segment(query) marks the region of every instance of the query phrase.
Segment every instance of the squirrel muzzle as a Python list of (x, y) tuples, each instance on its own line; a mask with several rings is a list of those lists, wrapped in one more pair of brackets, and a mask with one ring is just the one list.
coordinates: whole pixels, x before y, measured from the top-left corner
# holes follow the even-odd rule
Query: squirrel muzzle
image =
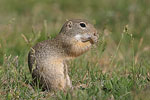
[(97, 43), (98, 41), (99, 36), (98, 35), (97, 33), (92, 33), (94, 34), (83, 34), (82, 38), (81, 36), (81, 40), (82, 42), (86, 42), (90, 41), (91, 44)]

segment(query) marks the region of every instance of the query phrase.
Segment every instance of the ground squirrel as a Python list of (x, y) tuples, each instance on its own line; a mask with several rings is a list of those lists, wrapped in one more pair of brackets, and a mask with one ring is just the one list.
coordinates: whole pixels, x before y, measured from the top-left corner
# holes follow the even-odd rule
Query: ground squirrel
[(42, 89), (50, 90), (64, 90), (67, 88), (73, 87), (72, 86), (70, 79), (68, 75), (68, 70), (66, 62), (67, 61), (78, 56), (79, 56), (89, 50), (94, 43), (97, 42), (99, 36), (98, 35), (97, 31), (94, 27), (94, 26), (89, 23), (88, 21), (79, 19), (74, 19), (66, 22), (63, 26), (59, 34), (54, 38), (50, 40), (46, 40), (38, 43), (33, 47), (29, 53), (28, 57), (28, 61), (29, 69), (32, 74), (32, 77), (35, 83), (42, 87)]

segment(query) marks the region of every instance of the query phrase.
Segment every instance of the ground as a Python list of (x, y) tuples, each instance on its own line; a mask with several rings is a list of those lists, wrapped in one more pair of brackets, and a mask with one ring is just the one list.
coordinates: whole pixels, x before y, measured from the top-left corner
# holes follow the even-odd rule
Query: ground
[[(87, 100), (85, 99), (94, 100), (149, 100), (150, 98), (150, 51), (150, 26), (149, 22), (150, 16), (150, 6), (149, 8), (150, 1), (146, 0), (84, 0), (61, 0), (63, 1), (55, 0), (28, 0), (24, 1), (16, 0), (1, 0), (0, 3), (0, 95), (1, 99), (5, 99), (9, 100), (14, 99), (47, 99), (70, 100)], [(47, 39), (54, 38), (59, 32), (64, 22), (68, 19), (72, 19), (75, 18), (88, 19), (97, 29), (100, 35), (99, 43), (94, 46), (91, 50), (80, 57), (70, 62), (69, 72), (73, 85), (76, 88), (73, 90), (69, 90), (65, 92), (59, 91), (55, 93), (51, 93), (43, 92), (37, 87), (32, 88), (30, 84), (32, 80), (31, 75), (28, 68), (27, 57), (29, 51), (31, 46), (40, 41)]]

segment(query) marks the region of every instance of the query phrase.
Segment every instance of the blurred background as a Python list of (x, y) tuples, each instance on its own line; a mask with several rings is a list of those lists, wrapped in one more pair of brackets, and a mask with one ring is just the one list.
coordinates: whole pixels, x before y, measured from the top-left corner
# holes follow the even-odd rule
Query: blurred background
[(86, 19), (90, 21), (96, 27), (99, 32), (101, 37), (100, 40), (101, 41), (96, 48), (86, 55), (79, 59), (85, 58), (89, 62), (94, 63), (99, 65), (103, 73), (107, 73), (108, 72), (113, 73), (114, 71), (123, 74), (128, 72), (127, 68), (134, 64), (146, 66), (145, 69), (146, 70), (150, 69), (149, 67), (150, 61), (149, 62), (150, 56), (150, 8), (149, 3), (150, 5), (150, 0), (23, 0), (25, 1), (17, 0), (0, 0), (0, 67), (4, 64), (6, 58), (10, 56), (17, 57), (20, 66), (28, 73), (27, 66), (27, 55), (31, 46), (38, 42), (54, 36), (58, 34), (64, 22), (68, 19)]
[[(145, 59), (149, 59), (150, 55), (149, 51), (150, 51), (149, 41), (150, 37), (150, 9), (149, 5), (150, 1), (148, 0), (128, 0), (124, 1), (112, 0), (114, 1), (106, 0), (81, 0), (83, 1), (77, 0), (45, 0), (44, 1), (38, 0), (28, 0), (24, 1), (14, 0), (0, 0), (0, 56), (1, 54), (0, 60), (0, 64), (4, 63), (3, 62), (3, 54), (10, 55), (8, 54), (23, 56), (23, 57), (27, 55), (28, 49), (26, 44), (22, 37), (22, 33), (28, 40), (36, 40), (30, 42), (35, 43), (42, 40), (47, 39), (47, 36), (52, 36), (57, 34), (60, 30), (64, 22), (68, 19), (85, 19), (89, 20), (93, 24), (94, 24), (97, 29), (102, 36), (104, 40), (105, 49), (100, 60), (101, 64), (109, 64), (109, 58), (114, 55), (117, 50), (117, 55), (116, 60), (123, 60), (129, 62), (131, 61), (133, 55), (131, 54), (134, 48), (134, 54), (136, 62), (137, 63), (139, 59)], [(125, 27), (127, 28), (127, 32), (134, 38), (133, 45), (132, 45), (130, 36), (124, 36), (122, 40), (121, 37)], [(118, 51), (117, 47), (121, 38), (121, 43)]]

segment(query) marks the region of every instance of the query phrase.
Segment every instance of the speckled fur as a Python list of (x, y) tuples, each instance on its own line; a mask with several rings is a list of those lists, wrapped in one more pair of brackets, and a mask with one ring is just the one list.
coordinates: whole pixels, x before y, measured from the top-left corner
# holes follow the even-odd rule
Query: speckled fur
[[(71, 88), (72, 86), (70, 79), (68, 75), (68, 70), (66, 62), (67, 61), (78, 56), (79, 56), (89, 50), (93, 44), (90, 40), (85, 42), (80, 41), (76, 39), (75, 40), (75, 35), (80, 34), (81, 36), (84, 34), (90, 34), (91, 37), (90, 37), (92, 41), (97, 42), (98, 38), (98, 35), (96, 29), (90, 24), (85, 20), (77, 19), (73, 19), (75, 20), (70, 20), (65, 23), (62, 28), (59, 34), (54, 39), (50, 40), (46, 40), (42, 42), (38, 43), (33, 47), (29, 53), (28, 57), (28, 61), (29, 69), (32, 74), (32, 75), (34, 82), (35, 83), (42, 87), (42, 89), (51, 91), (52, 89), (53, 91), (60, 90), (64, 90), (67, 88)], [(80, 25), (81, 22), (86, 24), (86, 27), (84, 28), (83, 29)]]

